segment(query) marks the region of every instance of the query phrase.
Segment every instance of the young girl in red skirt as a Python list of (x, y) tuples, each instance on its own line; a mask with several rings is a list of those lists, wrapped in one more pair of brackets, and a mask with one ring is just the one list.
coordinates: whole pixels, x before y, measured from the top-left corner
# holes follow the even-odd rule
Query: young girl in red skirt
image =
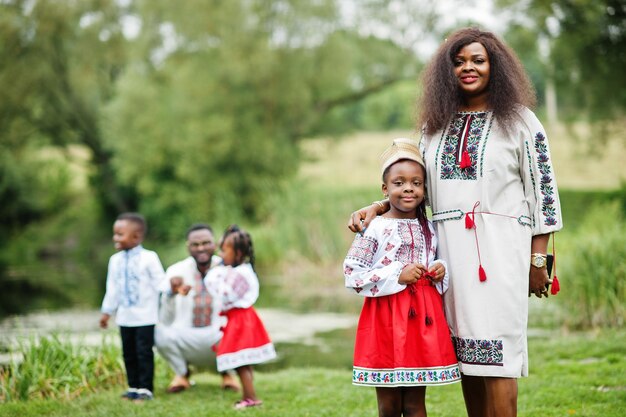
[(353, 384), (376, 387), (379, 417), (401, 416), (426, 417), (425, 394), (427, 386), (441, 385), (461, 381), (458, 364), (443, 310), (442, 295), (447, 288), (448, 279), (444, 260), (436, 259), (437, 241), (432, 224), (427, 220), (425, 205), (425, 168), (417, 142), (407, 139), (396, 139), (382, 155), (382, 191), (390, 203), (390, 211), (372, 221), (362, 235), (357, 235), (344, 262), (345, 287), (365, 298), (357, 329), (354, 355)]
[(222, 314), (227, 317), (227, 323), (223, 331), (223, 336), (217, 347), (217, 369), (220, 373), (228, 370), (235, 369), (240, 379), (243, 390), (242, 400), (235, 404), (236, 409), (257, 406), (263, 404), (256, 395), (253, 383), (253, 370), (252, 365), (266, 362), (276, 357), (275, 349), (263, 324), (253, 306), (259, 295), (259, 281), (253, 268), (254, 258), (253, 244), (250, 235), (233, 224), (225, 232), (222, 238), (220, 247), (223, 264), (210, 270), (205, 279), (208, 287), (213, 289), (222, 305)]

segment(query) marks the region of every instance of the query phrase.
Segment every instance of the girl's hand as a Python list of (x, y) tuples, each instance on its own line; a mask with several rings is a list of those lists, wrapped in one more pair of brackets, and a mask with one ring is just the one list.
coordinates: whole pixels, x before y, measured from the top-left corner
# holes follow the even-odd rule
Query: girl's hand
[(427, 269), (422, 265), (417, 263), (412, 263), (406, 265), (401, 272), (397, 283), (401, 284), (408, 285), (416, 282), (422, 275)]
[(437, 262), (428, 270), (431, 274), (430, 278), (432, 282), (436, 283), (442, 281), (445, 275), (445, 268), (443, 264), (439, 262)]

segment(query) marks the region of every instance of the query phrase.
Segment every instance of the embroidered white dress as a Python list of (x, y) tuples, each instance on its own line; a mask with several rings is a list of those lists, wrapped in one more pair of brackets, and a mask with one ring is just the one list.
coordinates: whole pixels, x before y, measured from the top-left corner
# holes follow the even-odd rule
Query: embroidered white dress
[(223, 330), (223, 336), (217, 347), (217, 368), (219, 372), (238, 368), (245, 365), (261, 364), (277, 357), (275, 348), (261, 320), (253, 306), (259, 295), (259, 283), (257, 275), (250, 264), (245, 263), (235, 267), (220, 265), (211, 269), (205, 278), (205, 282), (210, 291), (215, 290), (220, 300), (222, 308), (222, 314), (227, 317), (227, 323)]
[[(562, 228), (559, 198), (547, 140), (543, 126), (529, 109), (520, 106), (518, 117), (507, 133), (493, 118), (491, 112), (457, 113), (444, 131), (422, 137), (421, 145), (426, 163), (428, 191), (439, 242), (439, 254), (448, 261), (450, 280), (449, 288), (444, 297), (446, 314), (453, 337), (462, 372), (468, 375), (512, 377), (528, 376), (527, 327), (531, 236), (555, 232)], [(459, 167), (463, 150), (470, 156), (471, 166), (464, 168)], [(473, 211), (474, 228), (466, 228), (465, 216)], [(478, 272), (482, 264), (487, 279), (481, 282)]]
[(446, 279), (436, 287), (429, 279), (424, 278), (411, 285), (398, 284), (398, 279), (403, 268), (408, 264), (416, 262), (429, 267), (442, 260), (435, 260), (437, 241), (433, 228), (429, 223), (432, 236), (429, 246), (418, 220), (376, 217), (362, 236), (356, 236), (344, 262), (345, 285), (354, 293), (365, 297), (356, 333), (353, 368), (353, 384), (358, 385), (384, 387), (441, 385), (460, 381), (460, 374), (449, 331), (444, 314), (441, 293), (446, 289)]

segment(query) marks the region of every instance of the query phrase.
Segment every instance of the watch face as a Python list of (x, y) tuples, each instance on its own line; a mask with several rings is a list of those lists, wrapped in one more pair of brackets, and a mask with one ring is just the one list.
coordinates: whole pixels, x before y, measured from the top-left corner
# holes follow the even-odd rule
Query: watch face
[(545, 260), (543, 257), (537, 256), (535, 257), (533, 257), (532, 262), (533, 265), (538, 268), (542, 268), (545, 264)]

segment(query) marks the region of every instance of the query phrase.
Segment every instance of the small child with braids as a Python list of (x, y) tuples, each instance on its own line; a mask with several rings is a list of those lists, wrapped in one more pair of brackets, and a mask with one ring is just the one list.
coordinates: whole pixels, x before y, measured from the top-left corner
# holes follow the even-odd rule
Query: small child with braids
[(217, 348), (217, 368), (220, 373), (234, 369), (239, 376), (243, 390), (242, 399), (234, 404), (235, 410), (261, 405), (262, 401), (258, 400), (253, 383), (253, 365), (269, 361), (276, 357), (275, 349), (261, 320), (253, 307), (259, 295), (259, 282), (254, 269), (254, 254), (253, 245), (250, 235), (236, 225), (231, 225), (226, 229), (220, 243), (221, 256), (224, 264), (212, 268), (204, 279), (208, 288), (212, 288), (221, 302), (222, 314), (227, 317), (227, 323), (223, 331), (223, 336)]
[(460, 372), (443, 309), (442, 295), (447, 287), (446, 263), (436, 258), (437, 241), (432, 224), (427, 220), (425, 205), (425, 168), (418, 144), (410, 139), (394, 139), (393, 144), (382, 153), (382, 190), (390, 205), (390, 210), (383, 215), (376, 217), (362, 235), (357, 235), (344, 261), (345, 286), (365, 299), (357, 328), (354, 353), (353, 384), (376, 387), (379, 417), (426, 417), (425, 395), (427, 386), (441, 385), (460, 381)]

